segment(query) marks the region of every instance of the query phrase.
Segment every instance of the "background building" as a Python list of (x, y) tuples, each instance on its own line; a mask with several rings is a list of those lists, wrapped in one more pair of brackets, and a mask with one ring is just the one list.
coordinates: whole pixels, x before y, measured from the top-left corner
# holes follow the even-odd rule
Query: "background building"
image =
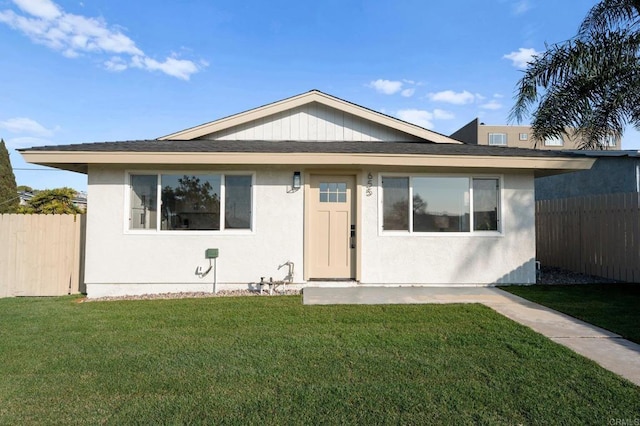
[[(502, 146), (525, 148), (532, 148), (554, 150), (578, 149), (580, 144), (580, 139), (564, 136), (560, 138), (548, 139), (534, 147), (534, 141), (532, 137), (532, 131), (530, 126), (510, 125), (485, 125), (476, 118), (450, 135), (451, 138), (455, 139), (468, 144)], [(612, 138), (606, 148), (612, 150), (621, 150), (621, 145), (620, 141)]]

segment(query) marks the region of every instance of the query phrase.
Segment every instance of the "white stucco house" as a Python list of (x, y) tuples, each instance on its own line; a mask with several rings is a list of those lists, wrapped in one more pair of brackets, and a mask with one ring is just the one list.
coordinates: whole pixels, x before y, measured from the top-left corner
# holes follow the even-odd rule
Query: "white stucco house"
[(28, 162), (89, 174), (85, 280), (88, 297), (169, 292), (212, 291), (213, 274), (202, 274), (209, 268), (206, 249), (218, 249), (216, 275), (217, 289), (239, 289), (260, 281), (260, 277), (286, 278), (288, 267), (278, 268), (288, 262), (294, 265), (293, 283), (299, 285), (465, 285), (491, 285), (501, 283), (534, 283), (535, 275), (534, 177), (590, 168), (593, 159), (559, 152), (463, 144), (437, 133), (315, 90), (152, 140), (92, 143), (28, 148), (20, 151)]

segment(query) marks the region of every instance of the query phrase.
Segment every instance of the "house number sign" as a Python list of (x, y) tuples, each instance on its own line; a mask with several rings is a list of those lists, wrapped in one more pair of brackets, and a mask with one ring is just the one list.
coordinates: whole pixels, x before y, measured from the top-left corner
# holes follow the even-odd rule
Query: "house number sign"
[(371, 172), (369, 172), (367, 176), (367, 180), (366, 189), (365, 193), (367, 197), (368, 197), (372, 196), (373, 192), (372, 190), (373, 186), (373, 176)]

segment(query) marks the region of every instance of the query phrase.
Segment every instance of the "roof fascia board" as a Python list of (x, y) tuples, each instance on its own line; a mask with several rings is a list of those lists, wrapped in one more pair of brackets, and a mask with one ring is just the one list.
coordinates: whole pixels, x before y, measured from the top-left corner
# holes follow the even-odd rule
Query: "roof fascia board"
[(448, 137), (412, 124), (331, 96), (318, 91), (312, 91), (230, 116), (158, 138), (160, 140), (192, 140), (213, 133), (253, 121), (304, 105), (314, 102), (327, 106), (405, 133), (430, 141), (440, 143), (463, 143)]
[(386, 166), (409, 167), (445, 167), (480, 168), (531, 169), (568, 170), (583, 170), (591, 168), (595, 158), (539, 157), (458, 156), (452, 155), (386, 154), (364, 153), (348, 153), (344, 154), (326, 153), (205, 153), (200, 152), (188, 153), (162, 152), (111, 152), (107, 153), (55, 151), (24, 151), (20, 153), (28, 163), (52, 165), (61, 164), (172, 164), (195, 165), (199, 164), (240, 165), (297, 165)]

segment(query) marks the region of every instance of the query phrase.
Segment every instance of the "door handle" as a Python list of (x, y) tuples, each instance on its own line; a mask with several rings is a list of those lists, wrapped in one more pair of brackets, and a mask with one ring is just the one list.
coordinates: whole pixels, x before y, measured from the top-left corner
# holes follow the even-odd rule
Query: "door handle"
[(351, 225), (350, 228), (350, 245), (351, 249), (354, 249), (355, 247), (355, 242), (356, 232), (355, 225)]

